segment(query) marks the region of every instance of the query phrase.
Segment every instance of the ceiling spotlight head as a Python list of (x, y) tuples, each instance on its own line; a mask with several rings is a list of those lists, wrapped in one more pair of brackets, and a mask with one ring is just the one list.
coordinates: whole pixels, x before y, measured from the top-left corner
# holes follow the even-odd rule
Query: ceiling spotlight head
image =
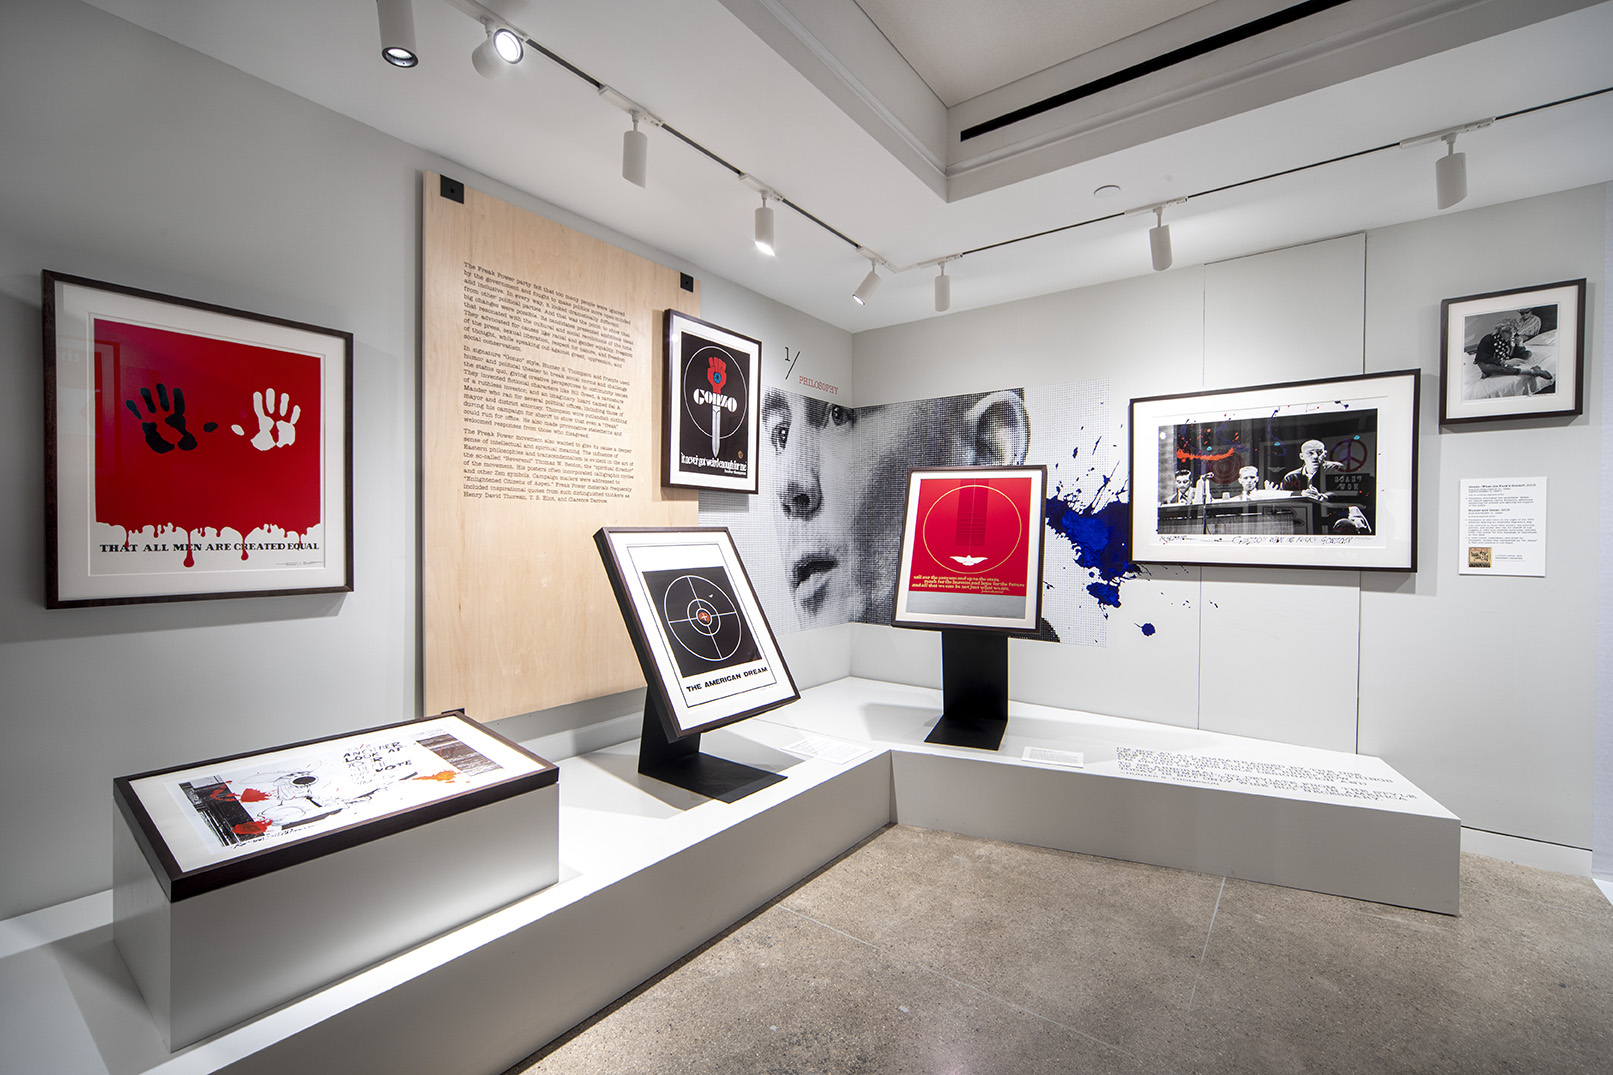
[(860, 305), (866, 305), (867, 301), (877, 289), (882, 281), (877, 272), (877, 263), (871, 262), (871, 269), (854, 292), (852, 298)]
[(944, 261), (939, 267), (940, 271), (934, 282), (934, 288), (935, 308), (936, 312), (945, 312), (950, 308), (951, 298), (950, 278), (946, 274)]
[(495, 28), (489, 20), (486, 39), (473, 50), (472, 61), (477, 72), (486, 78), (495, 79), (521, 60), (524, 54), (524, 47), (518, 35), (504, 26)]
[(1447, 155), (1436, 160), (1436, 199), (1438, 209), (1443, 210), (1460, 203), (1467, 196), (1467, 181), (1465, 165), (1465, 154), (1455, 152), (1454, 145), (1456, 134), (1452, 133), (1443, 138), (1447, 145)]
[(1155, 208), (1157, 225), (1149, 230), (1149, 236), (1153, 270), (1164, 271), (1172, 266), (1173, 258), (1169, 225), (1163, 224), (1163, 206)]
[(390, 64), (403, 68), (415, 67), (419, 62), (415, 39), (415, 32), (411, 0), (377, 0), (378, 15), (383, 59)]
[(765, 255), (772, 256), (776, 255), (775, 234), (775, 214), (773, 209), (767, 205), (767, 196), (764, 192), (762, 196), (762, 206), (755, 211), (754, 242), (758, 250)]
[(639, 115), (633, 113), (633, 128), (624, 134), (622, 173), (624, 179), (642, 188), (646, 186), (647, 172), (647, 136), (638, 129)]
[(524, 45), (518, 35), (513, 31), (507, 28), (501, 27), (493, 32), (492, 37), (494, 47), (500, 58), (508, 64), (515, 64), (520, 62), (524, 55)]

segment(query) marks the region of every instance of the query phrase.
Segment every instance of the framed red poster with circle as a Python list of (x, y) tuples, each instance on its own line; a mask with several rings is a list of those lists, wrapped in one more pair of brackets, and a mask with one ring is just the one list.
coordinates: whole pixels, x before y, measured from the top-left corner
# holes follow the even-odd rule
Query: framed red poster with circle
[(957, 627), (1031, 633), (1039, 628), (1046, 470), (1040, 466), (912, 469), (909, 479), (893, 624), (900, 627), (935, 628)]

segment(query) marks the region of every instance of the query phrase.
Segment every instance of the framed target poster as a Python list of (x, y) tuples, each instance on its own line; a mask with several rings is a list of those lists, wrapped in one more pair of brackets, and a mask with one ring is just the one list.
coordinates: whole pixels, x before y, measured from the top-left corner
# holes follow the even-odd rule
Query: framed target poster
[(1013, 466), (910, 470), (893, 620), (897, 627), (942, 628), (956, 627), (1031, 633), (1038, 629), (1041, 605), (1046, 468), (1041, 466)]
[(732, 723), (796, 700), (799, 695), (727, 528), (606, 528), (594, 535), (652, 696), (660, 701), (670, 737), (677, 738)]
[(42, 273), (46, 411), (46, 607), (57, 608), (193, 599), (343, 592), (352, 590), (351, 391), (353, 336), (348, 333), (48, 271)]
[(665, 311), (665, 346), (666, 356), (663, 484), (750, 493), (758, 492), (757, 448), (759, 442), (760, 342), (674, 310)]

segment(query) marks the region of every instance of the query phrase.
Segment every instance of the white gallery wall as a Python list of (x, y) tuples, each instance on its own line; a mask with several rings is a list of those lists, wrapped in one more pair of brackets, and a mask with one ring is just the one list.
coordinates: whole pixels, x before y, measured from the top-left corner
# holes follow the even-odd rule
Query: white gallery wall
[[(1478, 831), (1538, 842), (1533, 859), (1585, 870), (1591, 845), (1602, 421), (1602, 296), (1607, 188), (1596, 186), (1283, 250), (859, 334), (855, 338), (856, 403), (863, 405), (1011, 385), (1107, 379), (1118, 428), (1131, 397), (1420, 367), (1419, 569), (1415, 574), (1267, 569), (1151, 569), (1122, 585), (1104, 648), (1014, 641), (1011, 651), (1010, 694), (1027, 701), (1383, 756)], [(1438, 311), (1442, 298), (1581, 277), (1589, 278), (1585, 414), (1575, 417), (1439, 429)], [(1545, 475), (1549, 479), (1548, 574), (1544, 579), (1458, 576), (1454, 550), (1459, 479)], [(939, 685), (939, 643), (922, 633), (856, 625), (853, 674)], [(966, 261), (954, 274), (959, 292), (967, 287)], [(1500, 853), (1529, 854), (1518, 845), (1500, 845)]]
[[(826, 381), (849, 381), (850, 335), (392, 138), (85, 5), (67, 0), (7, 0), (0, 23), (0, 551), (0, 783), (0, 919), (109, 887), (113, 777), (412, 717), (419, 714), (417, 453), (420, 172), (442, 171), (505, 200), (701, 278), (704, 314), (763, 339), (766, 374), (786, 345), (813, 356)], [(43, 392), (39, 273), (45, 268), (350, 331), (355, 335), (354, 409), (355, 593), (339, 596), (283, 597), (48, 611), (44, 608)], [(602, 722), (628, 715), (613, 742), (635, 734), (643, 696), (629, 693), (515, 722), (517, 734), (550, 735), (557, 748)], [(797, 668), (830, 679), (846, 674), (844, 632), (838, 649), (803, 643)]]

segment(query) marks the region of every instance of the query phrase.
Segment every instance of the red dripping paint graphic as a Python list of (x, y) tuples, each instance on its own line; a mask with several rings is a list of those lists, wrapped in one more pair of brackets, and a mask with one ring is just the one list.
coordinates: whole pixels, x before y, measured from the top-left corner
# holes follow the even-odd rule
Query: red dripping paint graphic
[(266, 821), (255, 821), (237, 824), (232, 828), (237, 835), (248, 836), (262, 835), (269, 827), (271, 823)]
[(453, 781), (459, 774), (453, 770), (445, 770), (432, 774), (422, 775), (414, 778), (418, 780), (433, 780), (445, 783)]
[[(209, 527), (226, 540), (225, 529), (243, 544), (253, 530), (273, 526), (300, 535), (321, 523), (321, 357), (96, 318), (95, 520), (134, 532), (147, 528), (183, 530), (186, 539), (172, 543), (187, 568), (195, 565), (194, 548)], [(271, 389), (274, 402), (263, 405)]]
[(243, 791), (239, 797), (239, 801), (249, 803), (268, 801), (271, 797), (268, 793), (252, 788), (248, 788)]
[(237, 797), (224, 786), (216, 787), (209, 795), (208, 798), (213, 801), (235, 801)]

